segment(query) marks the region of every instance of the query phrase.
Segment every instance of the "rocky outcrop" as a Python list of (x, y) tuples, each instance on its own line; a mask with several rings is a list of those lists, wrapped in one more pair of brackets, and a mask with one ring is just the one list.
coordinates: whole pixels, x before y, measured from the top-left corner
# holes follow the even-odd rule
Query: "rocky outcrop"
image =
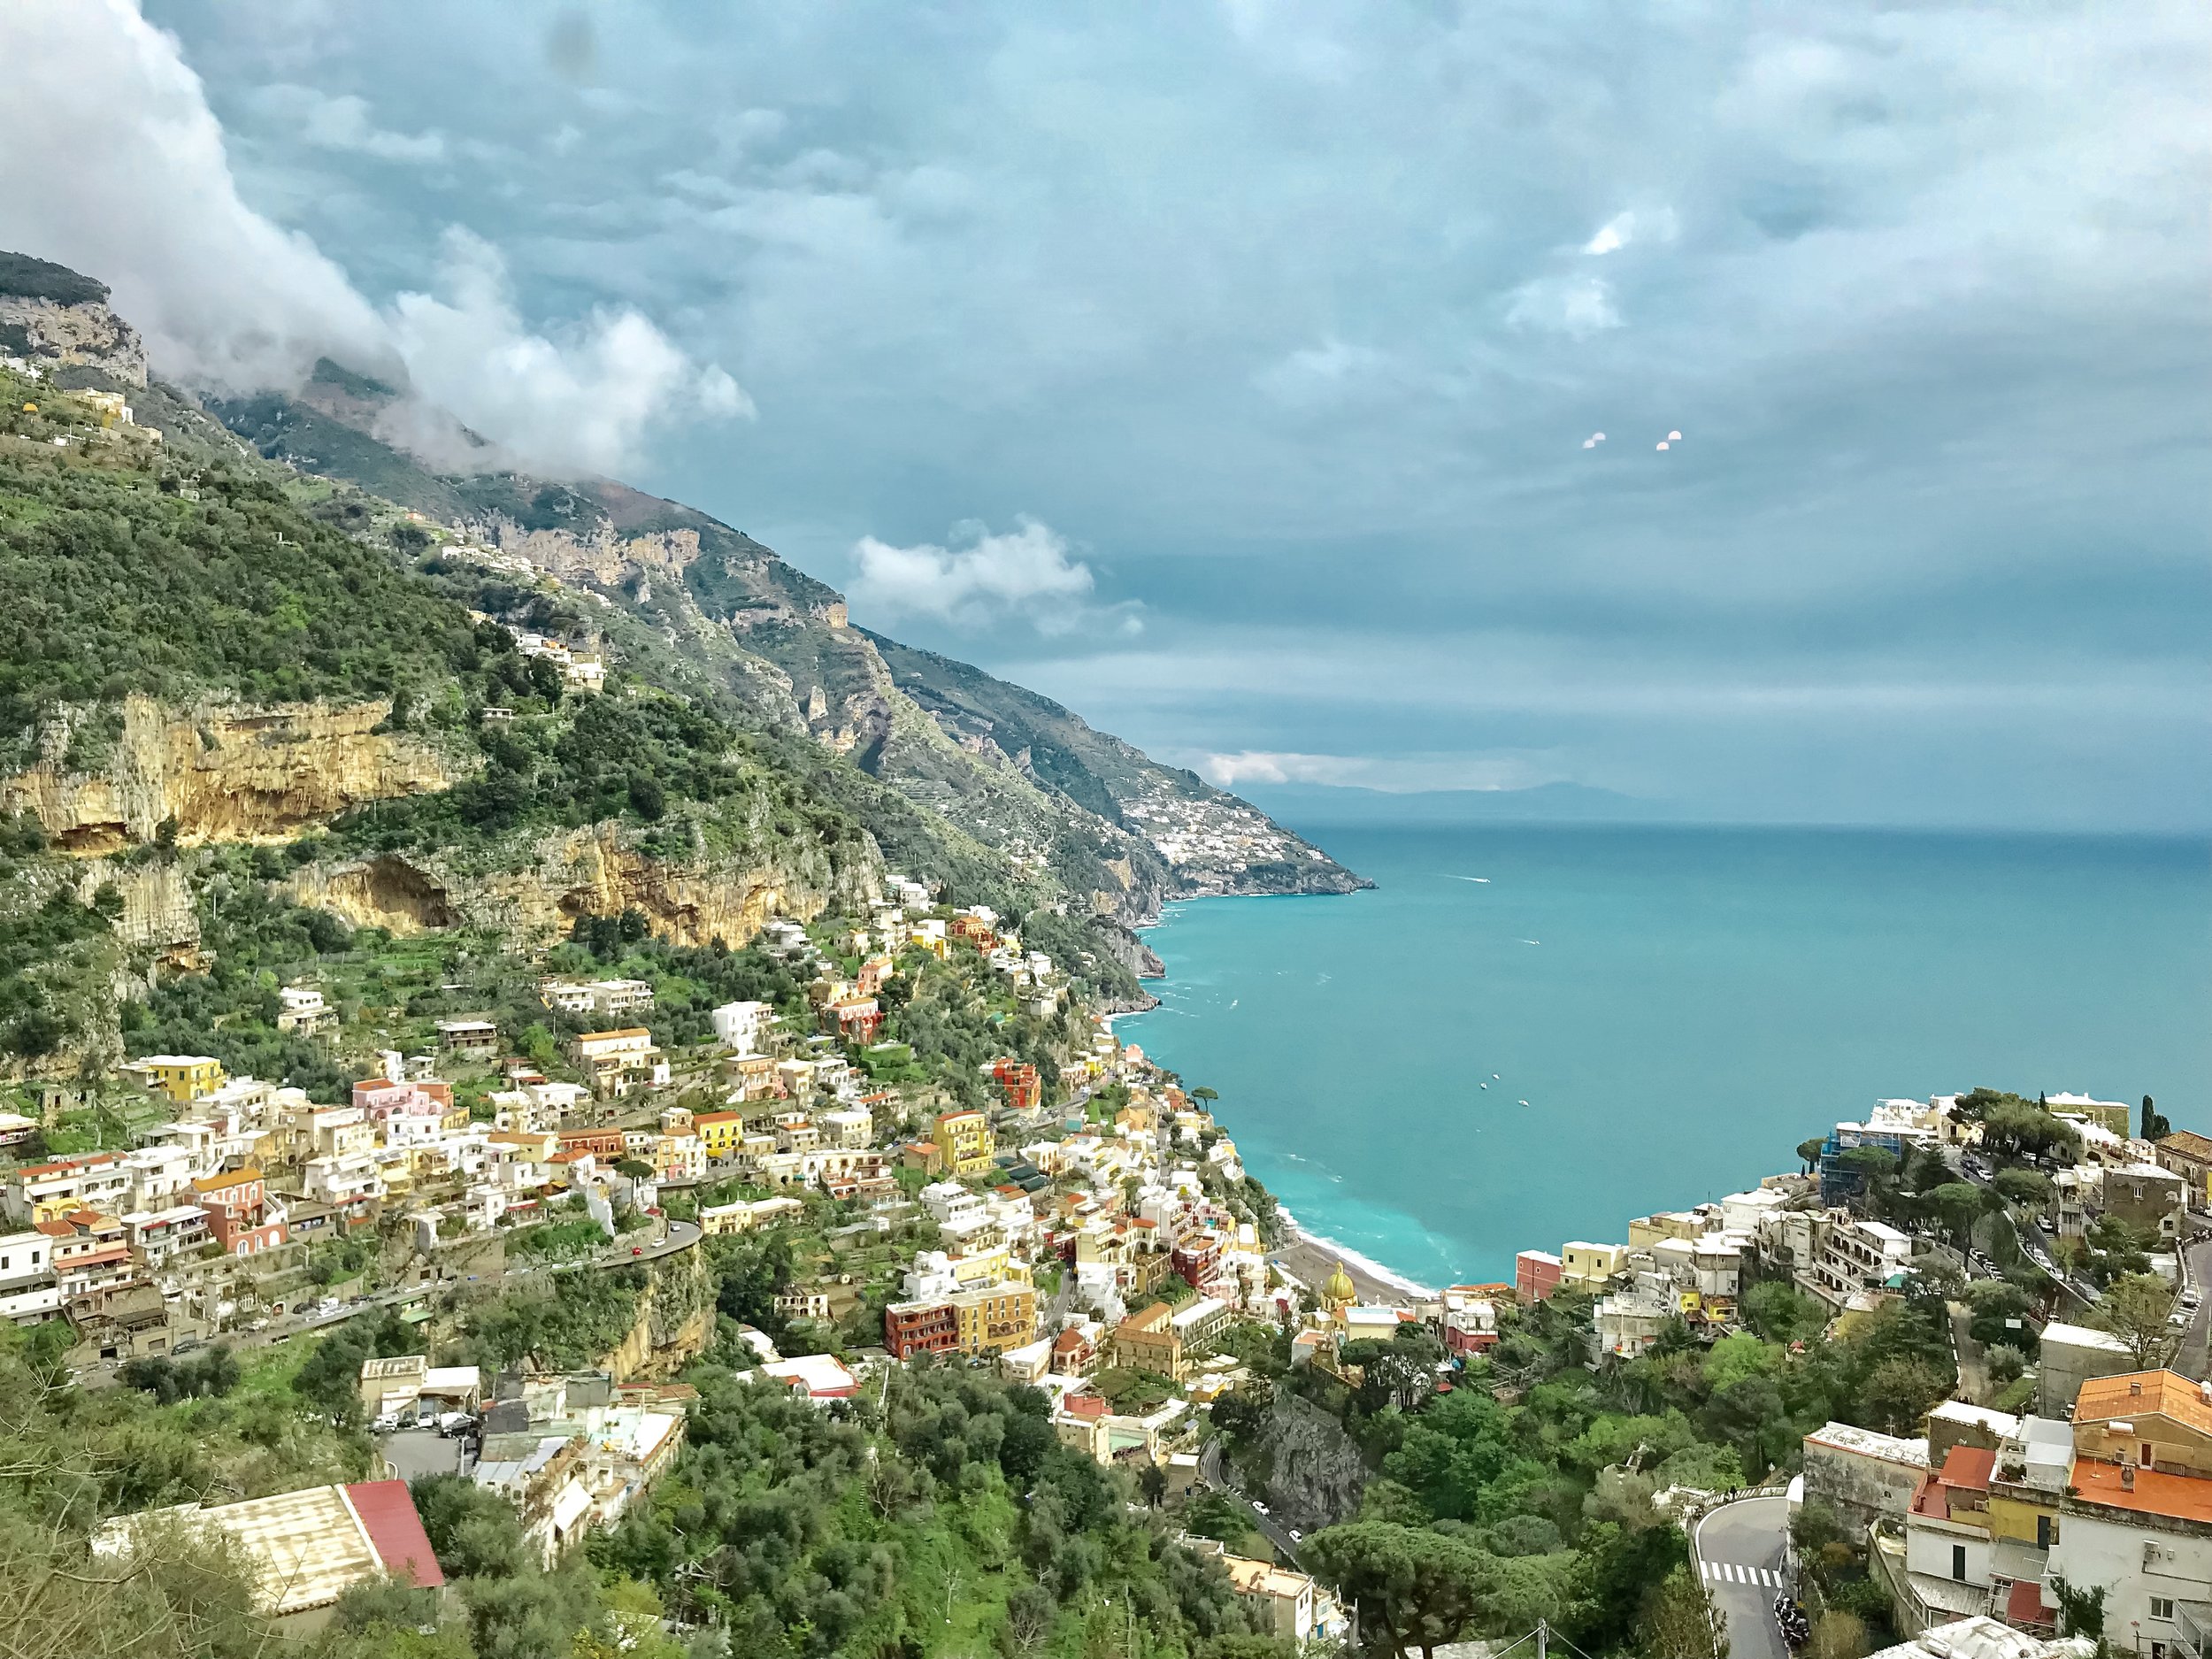
[(1264, 1491), (1274, 1515), (1285, 1525), (1309, 1532), (1350, 1519), (1357, 1514), (1368, 1473), (1358, 1449), (1334, 1417), (1295, 1395), (1278, 1394), (1263, 1435), (1263, 1448), (1268, 1468)]
[(471, 530), (505, 553), (525, 558), (534, 566), (565, 580), (588, 580), (608, 588), (617, 587), (634, 574), (680, 580), (684, 571), (701, 556), (698, 531), (687, 528), (623, 537), (610, 524), (601, 523), (581, 535), (566, 530), (524, 529), (506, 518), (495, 517), (470, 526)]
[(89, 904), (102, 889), (113, 889), (122, 906), (113, 923), (114, 936), (127, 948), (150, 950), (163, 966), (181, 971), (200, 965), (200, 924), (195, 897), (184, 871), (175, 862), (134, 864), (104, 861), (88, 867), (79, 887), (79, 899)]
[(148, 373), (144, 345), (134, 329), (101, 302), (63, 304), (46, 299), (0, 294), (0, 342), (21, 341), (27, 348), (27, 355), (42, 366), (73, 365), (96, 368), (115, 379), (142, 388), (147, 384)]
[(82, 724), (113, 711), (80, 708), (64, 712), (42, 733), (40, 763), (0, 782), (0, 810), (28, 810), (37, 816), (52, 844), (73, 854), (103, 855), (160, 839), (167, 824), (175, 842), (280, 841), (365, 802), (448, 788), (468, 771), (419, 738), (375, 731), (391, 711), (388, 701), (177, 710), (134, 695), (121, 708), (121, 731), (98, 770), (73, 770), (68, 761), (73, 734)]
[(758, 859), (703, 851), (679, 861), (644, 851), (636, 831), (611, 822), (546, 837), (507, 868), (465, 872), (436, 856), (386, 855), (303, 870), (289, 884), (294, 902), (333, 910), (357, 926), (376, 926), (403, 934), (459, 926), (490, 928), (521, 942), (542, 943), (567, 932), (576, 918), (640, 912), (655, 935), (682, 945), (744, 944), (776, 916), (810, 921), (833, 902), (862, 904), (880, 881), (869, 869), (834, 869), (820, 851), (793, 847)]
[(649, 1285), (639, 1299), (638, 1319), (622, 1341), (597, 1359), (597, 1367), (609, 1372), (616, 1383), (670, 1379), (712, 1341), (716, 1310), (712, 1288), (697, 1243), (656, 1261), (648, 1269)]

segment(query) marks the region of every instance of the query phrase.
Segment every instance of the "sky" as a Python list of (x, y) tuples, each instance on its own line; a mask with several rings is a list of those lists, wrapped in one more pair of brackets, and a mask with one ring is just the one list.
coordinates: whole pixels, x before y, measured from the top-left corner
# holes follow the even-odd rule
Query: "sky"
[(2017, 4), (1382, 0), (1361, 6), (1233, 0), (1157, 5), (532, 4), (16, 0), (0, 16), (14, 91), (0, 110), (0, 242), (108, 280), (168, 371), (210, 386), (287, 385), (322, 352), (413, 386), (431, 447), (444, 410), (541, 470), (609, 472), (710, 511), (849, 592), (856, 621), (989, 667), (1217, 781), (1490, 790), (1571, 782), (1719, 819), (2124, 828), (2212, 826), (2206, 495), (2212, 472), (2211, 10), (2193, 0)]

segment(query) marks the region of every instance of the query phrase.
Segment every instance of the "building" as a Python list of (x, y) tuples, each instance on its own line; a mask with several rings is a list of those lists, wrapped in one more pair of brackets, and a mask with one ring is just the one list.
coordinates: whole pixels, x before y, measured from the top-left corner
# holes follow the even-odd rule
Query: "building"
[(244, 1555), (261, 1568), (257, 1594), (261, 1610), (288, 1633), (303, 1635), (321, 1627), (342, 1594), (357, 1585), (388, 1578), (428, 1589), (445, 1582), (404, 1481), (396, 1479), (322, 1486), (212, 1507), (189, 1504), (109, 1520), (96, 1533), (92, 1546), (96, 1555), (128, 1556), (148, 1522), (211, 1527), (231, 1537)]
[(1560, 1256), (1548, 1252), (1528, 1250), (1517, 1254), (1516, 1259), (1516, 1301), (1521, 1306), (1525, 1307), (1547, 1300), (1560, 1288), (1563, 1271), (1563, 1263)]
[(959, 1177), (987, 1172), (995, 1148), (987, 1114), (978, 1110), (965, 1110), (940, 1114), (932, 1128), (932, 1141), (941, 1152), (946, 1171)]
[(615, 1017), (652, 1008), (655, 999), (654, 988), (648, 981), (626, 979), (606, 979), (587, 982), (548, 979), (540, 985), (541, 998), (549, 1008), (570, 1014)]
[(2181, 1132), (2168, 1135), (2154, 1144), (2154, 1158), (2159, 1165), (2183, 1177), (2186, 1184), (2188, 1207), (2201, 1211), (2212, 1206), (2212, 1139), (2190, 1132)]
[(960, 1341), (959, 1317), (948, 1301), (940, 1298), (889, 1304), (885, 1314), (885, 1348), (894, 1359), (903, 1362), (920, 1352), (941, 1354), (958, 1351)]
[(1628, 1246), (1571, 1240), (1562, 1247), (1560, 1287), (1594, 1293), (1601, 1291), (1625, 1272)]
[(722, 1005), (711, 1010), (710, 1018), (717, 1039), (741, 1056), (762, 1053), (764, 1035), (776, 1018), (772, 1006), (762, 1001), (741, 1001)]
[(439, 1020), (436, 1027), (442, 1047), (449, 1052), (461, 1055), (483, 1056), (495, 1054), (499, 1046), (498, 1030), (495, 1022), (482, 1019)]
[(1302, 1644), (1316, 1633), (1317, 1586), (1310, 1576), (1267, 1563), (1225, 1554), (1220, 1558), (1238, 1600), (1255, 1615), (1254, 1624), (1263, 1633), (1285, 1641)]
[(671, 1072), (664, 1054), (653, 1042), (649, 1031), (642, 1026), (583, 1033), (571, 1041), (571, 1056), (597, 1096), (618, 1098), (640, 1088), (665, 1086)]
[(1211, 1297), (1201, 1297), (1173, 1313), (1169, 1324), (1180, 1344), (1185, 1359), (1210, 1350), (1232, 1321), (1233, 1310), (1227, 1302)]
[(1004, 1091), (1009, 1108), (1018, 1112), (1035, 1111), (1042, 1103), (1042, 1081), (1035, 1065), (1009, 1057), (996, 1060), (992, 1066), (993, 1079)]
[(1901, 1522), (1929, 1472), (1929, 1445), (1924, 1438), (1903, 1439), (1832, 1421), (1803, 1439), (1802, 1463), (1805, 1499), (1826, 1505), (1856, 1533), (1881, 1517)]
[(1112, 1338), (1112, 1358), (1116, 1367), (1147, 1370), (1179, 1381), (1186, 1377), (1187, 1367), (1180, 1337), (1173, 1325), (1173, 1310), (1165, 1302), (1157, 1302), (1124, 1318), (1115, 1328)]
[(1822, 1218), (1826, 1225), (1814, 1227), (1810, 1258), (1799, 1265), (1794, 1277), (1799, 1286), (1833, 1309), (1865, 1304), (1910, 1270), (1912, 1253), (1911, 1236), (1887, 1224), (1839, 1214)]
[(2049, 1549), (2043, 1600), (2047, 1610), (2058, 1603), (2047, 1586), (2058, 1580), (2104, 1587), (2106, 1632), (2147, 1654), (2201, 1653), (2212, 1626), (2212, 1402), (2208, 1387), (2167, 1370), (2094, 1379), (2083, 1386), (2073, 1412), (2074, 1457), (2058, 1505), (2057, 1532)]
[(64, 1214), (77, 1208), (121, 1206), (132, 1187), (132, 1172), (123, 1154), (103, 1152), (74, 1155), (42, 1164), (19, 1166), (7, 1173), (4, 1202), (8, 1215), (17, 1221), (34, 1223)]
[(220, 1062), (211, 1056), (173, 1055), (154, 1055), (143, 1056), (119, 1068), (123, 1074), (136, 1080), (150, 1093), (158, 1094), (179, 1105), (186, 1105), (217, 1091), (227, 1079)]
[(2083, 1386), (2092, 1380), (2130, 1372), (2136, 1366), (2133, 1356), (2124, 1341), (2113, 1333), (2055, 1321), (2044, 1328), (2039, 1348), (2037, 1414), (2046, 1417), (2062, 1417), (2072, 1407)]
[(280, 1006), (276, 1028), (307, 1035), (319, 1034), (335, 1025), (336, 1011), (329, 1007), (322, 992), (316, 988), (287, 987), (279, 990)]
[(850, 1398), (857, 1392), (858, 1381), (842, 1363), (828, 1355), (815, 1355), (765, 1363), (760, 1369), (764, 1377), (781, 1383), (802, 1398), (816, 1402)]

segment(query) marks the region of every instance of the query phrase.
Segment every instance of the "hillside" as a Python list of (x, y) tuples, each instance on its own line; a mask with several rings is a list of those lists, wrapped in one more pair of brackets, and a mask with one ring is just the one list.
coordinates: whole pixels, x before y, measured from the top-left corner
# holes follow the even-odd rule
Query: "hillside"
[(740, 532), (699, 511), (603, 480), (551, 482), (508, 470), (453, 475), (431, 471), (392, 443), (396, 391), (326, 363), (296, 398), (268, 396), (211, 405), (227, 425), (267, 458), (349, 484), (442, 526), (450, 561), (544, 573), (593, 593), (653, 631), (670, 653), (703, 670), (764, 728), (804, 733), (921, 807), (946, 816), (1030, 872), (1047, 872), (1125, 924), (1148, 918), (1164, 899), (1201, 894), (1350, 891), (1360, 880), (1249, 806), (1089, 726), (1061, 707), (975, 669), (849, 626), (842, 596)]

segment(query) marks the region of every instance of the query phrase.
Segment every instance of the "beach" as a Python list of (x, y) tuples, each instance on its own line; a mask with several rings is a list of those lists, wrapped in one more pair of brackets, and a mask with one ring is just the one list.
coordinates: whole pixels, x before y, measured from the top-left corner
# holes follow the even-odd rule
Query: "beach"
[(1429, 1288), (1383, 1272), (1365, 1258), (1305, 1232), (1286, 1214), (1283, 1215), (1291, 1240), (1268, 1259), (1310, 1290), (1317, 1291), (1340, 1263), (1356, 1287), (1363, 1304), (1398, 1304), (1410, 1297), (1434, 1294)]

